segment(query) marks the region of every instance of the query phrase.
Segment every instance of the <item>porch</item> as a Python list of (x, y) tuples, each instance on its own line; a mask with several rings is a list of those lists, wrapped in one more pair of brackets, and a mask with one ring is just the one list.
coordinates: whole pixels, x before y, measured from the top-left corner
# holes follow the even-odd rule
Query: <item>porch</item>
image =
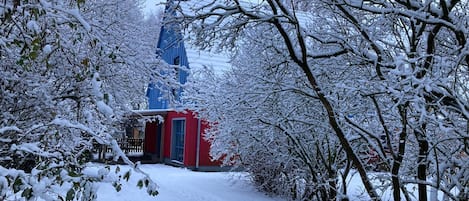
[[(127, 120), (122, 125), (122, 134), (118, 134), (118, 136), (122, 136), (116, 140), (119, 146), (129, 159), (134, 162), (139, 161), (142, 163), (158, 163), (162, 162), (162, 150), (163, 146), (162, 141), (162, 137), (164, 130), (164, 124), (161, 123), (169, 110), (142, 110), (138, 111), (133, 111), (127, 115)], [(93, 160), (99, 162), (112, 162), (112, 149), (108, 146), (95, 143), (93, 147)]]
[[(127, 138), (125, 139), (116, 139), (119, 146), (125, 154), (131, 161), (135, 162), (139, 161), (143, 164), (158, 163), (160, 162), (159, 158), (152, 157), (151, 155), (145, 153), (145, 148), (144, 139)], [(124, 162), (120, 160), (116, 162), (112, 160), (112, 148), (106, 145), (102, 145), (94, 142), (92, 153), (92, 160), (96, 162), (111, 163), (120, 163)]]

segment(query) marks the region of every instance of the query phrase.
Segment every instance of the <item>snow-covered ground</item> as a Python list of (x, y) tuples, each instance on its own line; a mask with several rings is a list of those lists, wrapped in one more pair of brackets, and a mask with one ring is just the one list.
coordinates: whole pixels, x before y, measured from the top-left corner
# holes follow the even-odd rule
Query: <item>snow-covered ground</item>
[[(137, 181), (139, 177), (135, 172), (128, 182), (123, 182), (123, 187), (120, 192), (116, 192), (114, 188), (109, 184), (100, 185), (98, 192), (98, 200), (101, 201), (162, 201), (280, 201), (284, 199), (270, 197), (256, 190), (245, 173), (211, 172), (195, 172), (190, 170), (157, 164), (152, 165), (141, 165), (141, 169), (150, 175), (159, 186), (159, 195), (155, 197), (149, 196), (144, 189), (137, 188)], [(127, 170), (127, 167), (121, 166), (121, 170)]]
[[(197, 172), (182, 168), (173, 167), (160, 164), (148, 164), (146, 165), (140, 165), (140, 169), (146, 173), (157, 183), (159, 194), (155, 197), (148, 195), (145, 188), (141, 188), (137, 187), (138, 180), (142, 178), (141, 174), (133, 172), (128, 182), (122, 180), (122, 187), (118, 193), (110, 183), (106, 182), (96, 184), (97, 190), (97, 201), (203, 201), (285, 201), (286, 199), (279, 197), (270, 197), (257, 190), (251, 182), (247, 173), (239, 172)], [(347, 180), (347, 189), (349, 200), (355, 200), (366, 201), (370, 200), (367, 194), (359, 176), (355, 171), (351, 171), (352, 173)], [(104, 180), (110, 179), (116, 176), (114, 173), (118, 166), (122, 175), (130, 169), (128, 165), (112, 165), (108, 176)], [(95, 176), (106, 167), (102, 164), (94, 163), (84, 173)], [(392, 200), (392, 193), (389, 188), (385, 190), (377, 189), (378, 194), (382, 200)], [(411, 195), (411, 200), (418, 200), (417, 193), (415, 185), (408, 185), (407, 188)], [(383, 185), (378, 178), (383, 176), (387, 173), (373, 173), (374, 183)], [(442, 200), (442, 194), (438, 192), (438, 197), (434, 200)], [(63, 195), (67, 191), (63, 189), (59, 189)], [(7, 200), (18, 200), (13, 197)], [(20, 197), (19, 192), (16, 198)], [(429, 197), (431, 197), (430, 190)], [(42, 199), (37, 200), (42, 201)]]
[[(123, 187), (121, 191), (117, 192), (111, 184), (105, 183), (99, 185), (98, 192), (98, 201), (198, 201), (282, 201), (286, 200), (279, 197), (270, 197), (257, 190), (250, 181), (247, 173), (237, 172), (197, 172), (182, 168), (173, 167), (160, 164), (149, 164), (139, 166), (143, 171), (150, 175), (159, 187), (159, 195), (155, 197), (149, 196), (145, 190), (137, 187), (137, 180), (142, 177), (136, 173), (132, 173), (129, 182), (123, 182)], [(366, 194), (365, 189), (358, 174), (354, 170), (347, 180), (347, 189), (350, 200), (370, 200)], [(384, 191), (376, 190), (383, 200), (392, 200), (392, 192), (388, 189)], [(411, 194), (413, 200), (417, 200), (415, 185), (409, 185), (408, 190)], [(118, 166), (122, 172), (129, 170), (128, 166)], [(377, 178), (387, 173), (374, 173), (373, 177)], [(111, 171), (115, 170), (116, 166), (111, 166)], [(100, 163), (95, 165), (99, 167), (103, 167)], [(380, 183), (378, 178), (374, 183)], [(438, 198), (442, 198), (440, 194)]]

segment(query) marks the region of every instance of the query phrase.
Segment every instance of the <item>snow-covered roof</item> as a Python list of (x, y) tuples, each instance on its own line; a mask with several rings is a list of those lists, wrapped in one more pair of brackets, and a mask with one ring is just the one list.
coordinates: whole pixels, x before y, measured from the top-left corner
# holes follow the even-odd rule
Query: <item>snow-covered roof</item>
[[(201, 50), (190, 41), (188, 34), (191, 34), (189, 29), (184, 34), (185, 38), (184, 42), (185, 42), (186, 51), (190, 68), (192, 72), (206, 69), (213, 70), (216, 74), (220, 74), (227, 70), (231, 68), (230, 60), (230, 53), (213, 50)], [(187, 14), (193, 12), (193, 8), (199, 8), (204, 5), (211, 2), (211, 0), (201, 0), (197, 1), (177, 1), (178, 6)]]
[[(184, 40), (189, 66), (192, 74), (197, 71), (202, 70), (209, 69), (213, 70), (217, 74), (221, 74), (225, 71), (231, 69), (231, 52), (222, 52), (215, 50), (201, 50), (197, 47), (191, 43), (187, 36), (190, 34), (190, 30), (186, 30), (185, 34), (184, 32), (185, 40)], [(196, 1), (174, 1), (173, 3), (177, 4), (177, 12), (179, 15), (181, 11), (187, 15), (196, 14), (195, 12), (205, 5), (209, 4), (213, 2), (213, 0), (200, 0)], [(299, 12), (296, 14), (300, 22), (304, 27), (312, 21), (310, 16), (307, 13)], [(239, 2), (248, 7), (257, 7), (263, 4), (263, 2), (258, 0), (245, 0)], [(205, 8), (210, 8), (211, 6)], [(210, 21), (210, 17), (208, 20)], [(212, 41), (212, 43), (216, 43)]]
[(173, 109), (148, 109), (146, 110), (132, 110), (130, 115), (128, 116), (132, 117), (149, 116), (164, 115), (169, 112), (172, 111), (176, 111)]
[[(192, 72), (208, 68), (213, 70), (216, 74), (220, 74), (232, 68), (231, 61), (231, 52), (219, 52), (216, 50), (200, 50), (196, 46), (192, 45), (190, 40), (187, 39), (188, 34), (194, 34), (189, 31), (191, 30), (186, 31), (184, 34), (186, 38), (185, 41), (186, 51), (190, 67)], [(177, 13), (182, 12), (186, 15), (197, 15), (197, 12), (206, 11), (214, 6), (205, 6), (215, 2), (212, 0), (193, 0), (191, 1), (174, 1), (177, 5)], [(262, 7), (266, 2), (259, 0), (243, 0), (238, 3), (244, 6), (254, 9)], [(303, 12), (297, 12), (296, 15), (299, 21), (302, 26), (306, 27), (310, 25), (312, 20), (310, 14)], [(215, 17), (206, 19), (210, 24), (210, 21), (215, 19)], [(217, 41), (211, 41), (213, 43), (218, 45)]]
[(195, 71), (205, 69), (207, 68), (213, 70), (216, 74), (220, 74), (227, 70), (231, 68), (229, 53), (217, 53), (204, 50), (200, 50), (189, 43), (191, 42), (187, 40), (188, 44), (186, 46), (186, 51), (190, 67), (192, 69)]

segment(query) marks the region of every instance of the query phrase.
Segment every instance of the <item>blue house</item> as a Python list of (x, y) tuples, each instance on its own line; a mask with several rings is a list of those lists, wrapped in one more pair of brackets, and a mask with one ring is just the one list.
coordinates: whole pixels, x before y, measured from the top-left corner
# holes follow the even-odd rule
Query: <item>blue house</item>
[[(169, 24), (162, 26), (161, 30), (160, 30), (156, 53), (160, 59), (164, 60), (168, 64), (174, 66), (174, 73), (176, 76), (176, 80), (181, 84), (185, 84), (187, 81), (189, 65), (188, 59), (182, 33), (178, 31), (178, 24)], [(171, 104), (168, 98), (173, 95), (176, 100), (178, 100), (182, 92), (182, 88), (177, 88), (169, 89), (168, 86), (157, 86), (158, 83), (150, 82), (147, 91), (147, 95), (149, 102), (149, 109), (166, 109), (170, 108)], [(166, 6), (165, 12), (172, 15), (176, 15), (173, 8), (174, 4), (173, 1), (169, 1)], [(160, 72), (164, 75), (170, 73)]]
[[(175, 106), (170, 98), (171, 96), (178, 100), (182, 92), (182, 87), (177, 87), (165, 86), (161, 83), (150, 82), (147, 90), (148, 106), (148, 110), (135, 111), (134, 118), (139, 118), (147, 116), (159, 116), (163, 118), (164, 122), (145, 122), (144, 156), (155, 162), (162, 162), (168, 164), (186, 167), (192, 169), (206, 171), (220, 170), (220, 163), (216, 161), (211, 161), (209, 153), (210, 147), (210, 143), (203, 138), (204, 133), (208, 126), (207, 122), (199, 119), (189, 110), (182, 112), (175, 111)], [(213, 56), (205, 52), (194, 50), (187, 47), (184, 41), (183, 33), (179, 32), (176, 25), (166, 25), (161, 28), (157, 45), (157, 55), (168, 64), (173, 66), (173, 72), (159, 72), (164, 76), (176, 76), (176, 80), (181, 84), (186, 84), (189, 73), (189, 67), (213, 66), (220, 63), (224, 63), (222, 66), (228, 65), (228, 59), (218, 59), (222, 56)], [(173, 3), (169, 0), (165, 12), (172, 12), (171, 10)]]

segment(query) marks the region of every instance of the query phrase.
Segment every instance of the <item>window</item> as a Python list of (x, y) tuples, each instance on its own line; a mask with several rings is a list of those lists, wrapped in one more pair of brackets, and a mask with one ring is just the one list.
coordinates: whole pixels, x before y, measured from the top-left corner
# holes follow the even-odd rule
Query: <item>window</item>
[(176, 65), (175, 70), (175, 75), (178, 81), (180, 81), (180, 76), (179, 78), (180, 74), (179, 76), (180, 72), (179, 74), (180, 68), (179, 70), (180, 61), (180, 57), (178, 56), (174, 58), (174, 62), (173, 60), (174, 65)]
[[(180, 81), (181, 83), (180, 72), (180, 68), (179, 70), (180, 62), (180, 57), (178, 56), (174, 58), (173, 63), (175, 66), (176, 64), (174, 71), (175, 69), (175, 77), (179, 83)], [(174, 96), (176, 100), (177, 99), (179, 98), (178, 90), (173, 88), (171, 91), (173, 96)]]

